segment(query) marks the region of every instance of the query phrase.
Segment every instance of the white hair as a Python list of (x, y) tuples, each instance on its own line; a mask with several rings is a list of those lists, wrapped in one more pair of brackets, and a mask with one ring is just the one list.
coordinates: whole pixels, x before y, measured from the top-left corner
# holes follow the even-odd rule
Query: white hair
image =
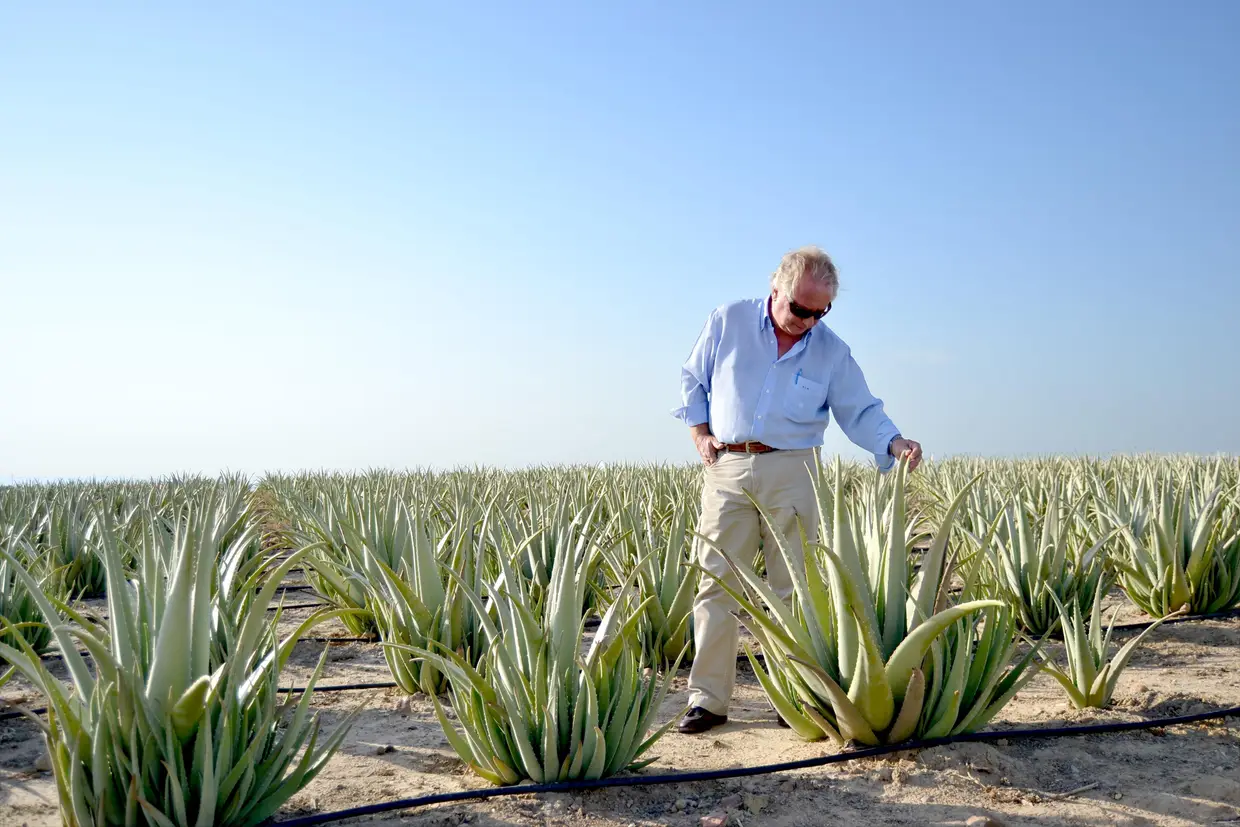
[(790, 252), (784, 255), (778, 268), (771, 276), (771, 285), (784, 295), (790, 298), (801, 279), (807, 277), (829, 288), (833, 297), (838, 293), (838, 274), (834, 263), (826, 252), (816, 246), (806, 246)]

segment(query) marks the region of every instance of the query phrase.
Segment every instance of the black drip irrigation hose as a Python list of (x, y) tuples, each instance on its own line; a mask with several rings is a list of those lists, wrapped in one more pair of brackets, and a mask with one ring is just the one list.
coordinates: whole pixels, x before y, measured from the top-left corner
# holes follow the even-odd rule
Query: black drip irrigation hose
[[(304, 636), (298, 639), (298, 643), (308, 642), (315, 643), (356, 643), (377, 644), (382, 642), (376, 637), (360, 637), (342, 636), (338, 637), (322, 636)], [(44, 661), (60, 659), (64, 656), (62, 651), (47, 651), (39, 656)], [(78, 650), (78, 655), (88, 659), (91, 655), (90, 650)]]
[[(342, 692), (347, 691), (397, 688), (398, 684), (393, 681), (381, 681), (379, 682), (366, 682), (338, 685), (315, 686), (313, 692), (318, 693)], [(278, 688), (277, 692), (284, 694), (294, 694), (306, 692), (306, 687), (289, 687), (287, 688)], [(0, 721), (21, 717), (24, 713), (13, 711), (0, 712)], [(44, 714), (48, 710), (45, 706), (29, 710), (33, 714)], [(738, 655), (737, 660), (739, 662), (746, 660), (746, 655)], [(755, 653), (755, 658), (763, 660), (761, 653)]]
[[(1163, 621), (1162, 625), (1169, 625), (1179, 623), (1231, 618), (1240, 616), (1240, 607), (1219, 612), (1196, 615), (1187, 615), (1169, 618)], [(1112, 628), (1116, 631), (1123, 631), (1144, 629), (1158, 619), (1152, 619), (1148, 621), (1118, 624)]]
[[(1187, 615), (1164, 620), (1162, 625), (1233, 618), (1240, 615), (1240, 606), (1226, 611), (1197, 615)], [(379, 645), (383, 642), (377, 637), (350, 637), (306, 636), (299, 638), (298, 642), (329, 643), (355, 643)], [(397, 686), (393, 683), (348, 685), (316, 687), (315, 691), (343, 691), (356, 688), (389, 688)], [(1131, 631), (1145, 629), (1152, 621), (1118, 624), (1113, 627), (1114, 631)], [(59, 652), (49, 652), (40, 656), (44, 660), (56, 659), (64, 656)], [(17, 717), (21, 713), (0, 713), (0, 720)], [(765, 662), (763, 653), (759, 651), (752, 654), (757, 661)], [(747, 662), (747, 656), (743, 654), (737, 656), (737, 662)], [(304, 691), (303, 687), (280, 691), (295, 692)], [(86, 658), (90, 655), (89, 651), (82, 650), (78, 653)], [(1061, 639), (1060, 632), (1054, 632), (1051, 636), (1056, 639)], [(35, 712), (44, 712), (46, 708), (41, 708)], [(287, 606), (284, 608), (297, 608), (297, 606)], [(326, 604), (307, 604), (317, 606)]]
[[(398, 684), (393, 681), (382, 681), (337, 685), (315, 686), (313, 692), (339, 692), (360, 690), (397, 688)], [(378, 643), (382, 642), (368, 638), (322, 638), (302, 637), (299, 642), (351, 642)], [(302, 693), (306, 691), (305, 687), (278, 688), (278, 693), (289, 694)], [(21, 717), (23, 712), (0, 712), (0, 721)], [(1214, 616), (1175, 618), (1175, 622), (1203, 619), (1209, 619)], [(748, 656), (744, 654), (737, 654), (737, 663), (748, 663)], [(764, 655), (761, 651), (753, 653), (754, 659), (765, 663)], [(40, 707), (29, 711), (34, 714), (43, 714), (47, 711), (46, 707)], [(59, 657), (61, 653), (50, 653), (43, 658)], [(1240, 614), (1240, 609), (1222, 615)], [(1138, 624), (1138, 628), (1144, 628), (1143, 624)], [(79, 653), (88, 656), (89, 652)]]
[[(395, 688), (399, 685), (392, 681), (380, 681), (378, 682), (363, 682), (341, 685), (314, 686), (313, 692), (317, 693), (341, 692), (346, 691)], [(277, 693), (284, 694), (296, 694), (306, 692), (306, 687), (291, 687), (277, 688)], [(0, 713), (0, 721), (23, 717), (25, 713), (18, 711), (5, 711)], [(27, 711), (32, 714), (39, 715), (47, 713), (47, 707), (38, 707)]]
[(281, 827), (311, 827), (336, 821), (437, 804), (539, 793), (565, 793), (612, 787), (638, 787), (718, 780), (791, 771), (959, 743), (1022, 739), (1082, 736), (1154, 729), (1240, 715), (1240, 705), (1204, 713), (1144, 721), (1063, 727), (981, 732), (852, 750), (798, 761), (726, 769), (663, 774), (650, 776), (625, 776), (593, 780), (519, 785), (442, 793), (396, 800), (274, 822)]
[[(399, 685), (393, 681), (381, 681), (379, 682), (368, 682), (340, 685), (316, 686), (312, 689), (315, 693), (324, 692), (338, 692), (369, 689), (384, 689), (395, 688)], [(306, 692), (306, 687), (279, 688), (277, 692), (292, 694)]]

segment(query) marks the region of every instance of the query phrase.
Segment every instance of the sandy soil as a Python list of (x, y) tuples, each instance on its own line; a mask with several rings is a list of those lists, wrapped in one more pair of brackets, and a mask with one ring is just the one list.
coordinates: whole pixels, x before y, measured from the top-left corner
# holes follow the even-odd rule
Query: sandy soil
[[(1006, 825), (1180, 825), (1240, 823), (1240, 742), (1230, 722), (1212, 722), (1141, 733), (956, 745), (749, 779), (595, 791), (574, 795), (526, 795), (403, 811), (369, 819), (374, 824), (519, 826), (581, 824), (593, 827), (666, 825), (697, 827), (708, 813), (727, 812), (733, 825), (783, 827), (806, 825), (962, 825), (972, 816), (988, 816)], [(406, 698), (394, 689), (317, 694), (314, 702), (329, 730), (350, 708), (363, 708), (344, 746), (322, 773), (278, 814), (283, 818), (444, 791), (487, 787), (464, 768), (449, 748), (425, 697)], [(1122, 678), (1111, 710), (1086, 712), (1072, 710), (1057, 683), (1040, 674), (990, 726), (995, 729), (1137, 720), (1240, 704), (1240, 619), (1165, 626), (1138, 654)], [(659, 759), (641, 774), (721, 768), (804, 759), (834, 750), (827, 742), (808, 744), (778, 726), (751, 671), (741, 663), (730, 723), (703, 736), (667, 735), (654, 747)], [(44, 747), (38, 729), (27, 720), (0, 721), (0, 825), (59, 825), (52, 774), (37, 769)], [(378, 647), (366, 643), (333, 644), (323, 685), (390, 680)], [(288, 672), (299, 680), (309, 673), (326, 643), (300, 643)], [(662, 711), (662, 721), (676, 715), (685, 703), (687, 670), (683, 668)], [(5, 701), (42, 705), (27, 685), (12, 682), (0, 692)]]

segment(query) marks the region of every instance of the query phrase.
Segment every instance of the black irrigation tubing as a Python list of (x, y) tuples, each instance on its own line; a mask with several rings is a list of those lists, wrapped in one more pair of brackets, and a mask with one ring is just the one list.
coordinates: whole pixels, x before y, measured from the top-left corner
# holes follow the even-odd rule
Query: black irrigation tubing
[(982, 732), (852, 750), (803, 760), (718, 770), (671, 773), (649, 776), (624, 776), (593, 780), (519, 785), (442, 793), (391, 801), (274, 822), (280, 827), (309, 827), (341, 820), (436, 804), (538, 793), (564, 793), (611, 787), (632, 787), (708, 781), (767, 774), (819, 767), (832, 764), (958, 743), (1040, 738), (1068, 737), (1154, 729), (1240, 715), (1240, 705), (1198, 714), (1134, 722)]
[[(1240, 616), (1240, 606), (1226, 611), (1196, 615), (1186, 615), (1168, 618), (1160, 625), (1168, 625), (1180, 623), (1226, 619)], [(1113, 627), (1113, 631), (1120, 632), (1144, 630), (1158, 619), (1152, 618), (1148, 620), (1118, 624)], [(1062, 630), (1057, 628), (1050, 633), (1051, 639), (1062, 640)]]
[[(1230, 618), (1240, 616), (1240, 607), (1219, 612), (1196, 615), (1187, 615), (1169, 618), (1163, 621), (1162, 625), (1209, 620)], [(1113, 627), (1115, 631), (1144, 629), (1157, 619), (1152, 619), (1148, 621), (1118, 624)]]
[[(382, 641), (372, 637), (328, 637), (304, 636), (298, 639), (298, 643), (306, 642), (319, 643), (378, 643)], [(52, 660), (62, 658), (64, 653), (58, 651), (50, 651), (39, 656), (41, 660)], [(90, 657), (90, 650), (79, 650), (78, 654), (84, 657)]]
[[(1240, 606), (1226, 611), (1196, 615), (1188, 615), (1170, 618), (1163, 621), (1162, 625), (1212, 620), (1228, 619), (1240, 616)], [(352, 636), (331, 637), (326, 636), (303, 636), (297, 642), (329, 643), (347, 643), (382, 644), (378, 637)], [(1141, 630), (1147, 628), (1155, 619), (1145, 621), (1117, 624), (1112, 629), (1117, 632)], [(40, 657), (45, 660), (63, 657), (61, 652), (47, 652)], [(585, 623), (587, 628), (597, 627), (599, 623), (598, 618), (592, 618)], [(1061, 639), (1062, 635), (1058, 630), (1050, 636), (1055, 639)], [(754, 657), (759, 660), (764, 660), (762, 652), (755, 652)], [(90, 652), (83, 650), (78, 653), (87, 657)], [(745, 655), (738, 655), (738, 661), (746, 660)], [(284, 608), (298, 608), (298, 606), (287, 606)], [(329, 604), (306, 604), (310, 605), (331, 605)]]
[[(381, 681), (379, 682), (366, 682), (342, 685), (314, 686), (314, 692), (337, 692), (370, 689), (384, 689), (395, 688), (399, 685), (392, 681)], [(290, 687), (277, 689), (278, 693), (292, 694), (305, 693), (306, 687)]]
[[(372, 689), (390, 689), (399, 686), (393, 681), (381, 681), (379, 682), (365, 682), (341, 685), (314, 686), (314, 692), (337, 692)], [(277, 693), (284, 694), (297, 694), (306, 692), (306, 687), (287, 687), (285, 688), (277, 688)], [(25, 713), (18, 711), (0, 712), (0, 721), (21, 717)], [(33, 714), (40, 715), (47, 712), (47, 707), (39, 707), (27, 711)]]
[[(329, 692), (368, 689), (384, 689), (397, 687), (396, 682), (372, 682), (355, 684), (320, 686), (315, 687), (315, 692)], [(1178, 623), (1228, 618), (1240, 616), (1240, 607), (1222, 612), (1200, 615), (1188, 615), (1164, 620), (1164, 625)], [(355, 643), (382, 643), (375, 638), (357, 637), (302, 637), (298, 642), (310, 642), (333, 643), (342, 642)], [(1114, 626), (1115, 631), (1143, 629), (1152, 621), (1138, 623), (1122, 624)], [(0, 721), (20, 717), (22, 712), (0, 712)], [(282, 693), (297, 693), (306, 691), (303, 686), (277, 690)], [(51, 652), (41, 656), (44, 660), (63, 656), (58, 652)], [(763, 652), (753, 652), (754, 659), (765, 662)], [(747, 656), (738, 653), (737, 662), (747, 662)], [(36, 714), (41, 714), (47, 711), (42, 707), (30, 711)], [(89, 657), (89, 652), (83, 651), (78, 653)]]
[[(398, 684), (393, 681), (381, 681), (377, 682), (366, 682), (338, 685), (314, 686), (314, 692), (339, 692), (360, 690), (397, 688)], [(306, 692), (306, 687), (290, 687), (288, 688), (277, 688), (278, 692), (284, 694), (294, 694)], [(8, 711), (10, 712), (0, 712), (0, 721), (21, 717), (21, 712)], [(47, 711), (47, 707), (40, 707), (29, 711), (34, 714), (42, 714)], [(754, 654), (758, 660), (763, 660), (763, 654), (759, 652)], [(746, 659), (746, 655), (737, 655), (738, 662)], [(338, 639), (326, 638), (324, 640), (333, 641)]]

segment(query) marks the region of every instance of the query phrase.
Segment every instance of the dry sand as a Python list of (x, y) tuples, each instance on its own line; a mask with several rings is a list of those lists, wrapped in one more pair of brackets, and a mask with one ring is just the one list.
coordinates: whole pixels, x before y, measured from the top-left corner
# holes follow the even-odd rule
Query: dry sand
[[(518, 826), (576, 824), (604, 827), (670, 825), (697, 827), (708, 813), (729, 812), (732, 825), (783, 827), (806, 825), (963, 825), (970, 817), (989, 816), (1006, 825), (1185, 825), (1240, 823), (1240, 743), (1229, 720), (1125, 734), (956, 745), (749, 779), (593, 791), (570, 795), (525, 795), (397, 812), (368, 819), (371, 824)], [(363, 708), (346, 742), (321, 775), (289, 802), (279, 819), (437, 792), (489, 786), (464, 768), (449, 747), (424, 696), (407, 698), (394, 689), (317, 694), (314, 700), (328, 730), (351, 708)], [(991, 723), (991, 730), (1123, 721), (1191, 713), (1240, 703), (1240, 619), (1164, 626), (1139, 652), (1120, 682), (1111, 710), (1075, 712), (1054, 680), (1041, 674)], [(647, 775), (798, 760), (835, 751), (828, 742), (806, 743), (778, 726), (750, 669), (739, 663), (737, 694), (729, 723), (704, 735), (687, 736), (671, 731), (653, 749), (659, 760), (641, 772)], [(36, 768), (44, 749), (38, 729), (26, 720), (0, 721), (0, 825), (59, 825), (52, 774)], [(378, 646), (358, 643), (332, 644), (323, 685), (390, 680)], [(288, 673), (299, 681), (309, 674), (325, 643), (299, 643)], [(687, 668), (682, 670), (660, 716), (665, 722), (685, 705)], [(0, 692), (5, 701), (43, 705), (28, 685), (13, 681)], [(320, 632), (345, 633), (342, 628), (321, 627)]]

